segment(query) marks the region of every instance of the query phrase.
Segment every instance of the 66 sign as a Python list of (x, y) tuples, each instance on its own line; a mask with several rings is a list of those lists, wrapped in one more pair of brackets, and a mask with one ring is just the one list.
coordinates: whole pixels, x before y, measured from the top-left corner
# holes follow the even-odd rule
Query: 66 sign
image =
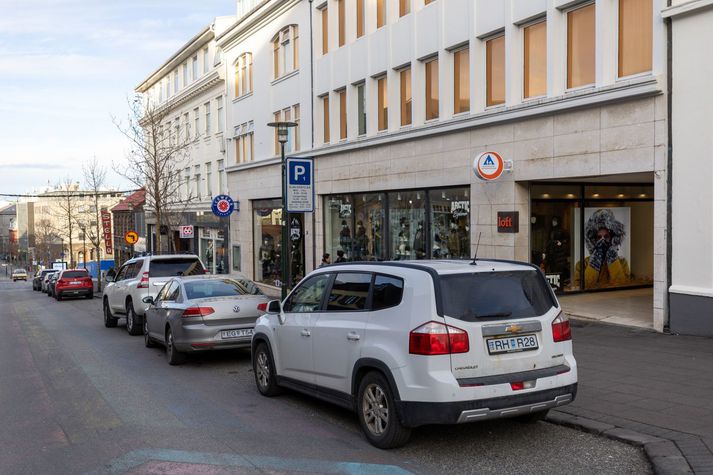
[(216, 216), (221, 217), (228, 217), (235, 209), (235, 203), (231, 197), (227, 195), (218, 195), (213, 199), (212, 204), (212, 211)]

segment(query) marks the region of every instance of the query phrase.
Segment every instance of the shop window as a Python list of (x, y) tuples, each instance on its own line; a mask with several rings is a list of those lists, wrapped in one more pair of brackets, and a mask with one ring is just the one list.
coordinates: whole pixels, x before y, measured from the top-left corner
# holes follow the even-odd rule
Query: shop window
[[(254, 218), (255, 276), (256, 281), (279, 287), (281, 283), (281, 261), (282, 255), (281, 236), (282, 208), (280, 199), (262, 200), (253, 202)], [(296, 284), (304, 277), (304, 223), (302, 214), (291, 214), (289, 218), (289, 238), (288, 243), (290, 252), (288, 266), (289, 271), (288, 286)]]
[(400, 191), (389, 193), (389, 216), (390, 248), (393, 260), (404, 260), (427, 259), (427, 241), (428, 237), (426, 228), (425, 191)]
[(492, 106), (505, 103), (505, 35), (488, 40), (486, 43), (486, 106)]
[(595, 82), (595, 40), (596, 36), (595, 27), (595, 4), (591, 4), (569, 12), (567, 16), (567, 88), (573, 88), (585, 86)]
[(545, 21), (540, 22), (524, 28), (524, 97), (528, 98), (546, 95), (547, 89), (547, 25)]
[(387, 258), (384, 246), (385, 212), (385, 198), (383, 194), (340, 195), (325, 197), (325, 251), (331, 254), (333, 262), (385, 260)]
[(652, 67), (653, 15), (653, 0), (619, 0), (619, 32), (618, 55), (618, 76), (622, 77), (650, 71)]
[(429, 190), (430, 205), (431, 241), (431, 257), (435, 259), (470, 259), (470, 193), (468, 188), (457, 189)]

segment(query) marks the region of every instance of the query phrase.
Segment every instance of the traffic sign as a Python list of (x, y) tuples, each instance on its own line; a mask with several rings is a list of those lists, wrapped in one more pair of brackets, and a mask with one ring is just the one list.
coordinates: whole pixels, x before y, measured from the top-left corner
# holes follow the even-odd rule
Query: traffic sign
[(287, 191), (286, 200), (288, 213), (302, 213), (314, 211), (314, 163), (312, 158), (287, 158)]
[(216, 216), (223, 217), (228, 217), (233, 212), (235, 208), (235, 204), (233, 200), (230, 196), (226, 195), (218, 195), (213, 199), (212, 204), (212, 211)]
[(130, 245), (134, 245), (138, 240), (139, 237), (137, 232), (133, 231), (127, 231), (124, 236), (125, 242)]
[(180, 226), (180, 238), (193, 238), (194, 236), (194, 229), (193, 225), (182, 225), (184, 226)]
[(476, 156), (473, 163), (473, 169), (477, 177), (486, 181), (492, 181), (498, 179), (506, 170), (510, 170), (511, 166), (511, 162), (506, 162), (497, 152), (487, 151)]

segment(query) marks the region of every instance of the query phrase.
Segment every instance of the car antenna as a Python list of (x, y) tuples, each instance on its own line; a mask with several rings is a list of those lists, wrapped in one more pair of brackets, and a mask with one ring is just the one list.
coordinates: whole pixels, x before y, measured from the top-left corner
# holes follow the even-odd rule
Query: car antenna
[(471, 263), (471, 265), (477, 265), (477, 255), (480, 239), (482, 235), (482, 232), (479, 232), (478, 237), (478, 241), (477, 241), (475, 253), (473, 259)]

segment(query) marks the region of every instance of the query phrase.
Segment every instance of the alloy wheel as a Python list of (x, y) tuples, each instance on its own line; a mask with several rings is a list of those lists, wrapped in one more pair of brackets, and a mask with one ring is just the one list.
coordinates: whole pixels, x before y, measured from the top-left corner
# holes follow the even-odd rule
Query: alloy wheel
[(264, 390), (268, 387), (270, 380), (270, 371), (269, 362), (267, 354), (263, 350), (258, 354), (257, 359), (256, 371), (257, 375), (258, 383)]
[(362, 405), (362, 410), (365, 422), (367, 427), (372, 434), (379, 436), (383, 434), (387, 429), (389, 420), (389, 411), (387, 397), (381, 387), (375, 384), (369, 384), (366, 388), (363, 394)]

